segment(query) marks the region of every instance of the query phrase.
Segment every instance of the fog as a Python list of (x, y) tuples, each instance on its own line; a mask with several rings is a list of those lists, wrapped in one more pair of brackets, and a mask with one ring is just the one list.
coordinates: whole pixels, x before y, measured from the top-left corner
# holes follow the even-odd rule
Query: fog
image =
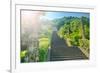
[(40, 11), (21, 11), (21, 25), (22, 33), (29, 32), (36, 34), (40, 29), (41, 28), (40, 17), (44, 15), (44, 12)]

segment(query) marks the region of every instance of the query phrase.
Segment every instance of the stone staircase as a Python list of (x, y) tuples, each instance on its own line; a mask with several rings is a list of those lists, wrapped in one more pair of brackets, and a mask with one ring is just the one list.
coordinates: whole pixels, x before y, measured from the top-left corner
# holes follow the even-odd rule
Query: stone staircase
[(70, 60), (83, 59), (87, 59), (87, 58), (78, 47), (72, 46), (74, 47), (68, 47), (68, 46), (64, 40), (65, 39), (61, 39), (57, 34), (55, 30), (52, 35), (51, 47), (50, 52), (50, 61), (59, 61)]

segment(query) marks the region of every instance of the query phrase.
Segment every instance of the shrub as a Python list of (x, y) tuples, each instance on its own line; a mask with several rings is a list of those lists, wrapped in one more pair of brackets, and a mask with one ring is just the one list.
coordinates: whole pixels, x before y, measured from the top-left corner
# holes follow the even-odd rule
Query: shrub
[(43, 37), (45, 38), (40, 38), (39, 41), (39, 61), (42, 62), (47, 60), (47, 56), (48, 50), (50, 43), (49, 38), (47, 38)]
[(21, 62), (25, 62), (25, 58), (27, 54), (27, 50), (23, 50), (25, 51), (21, 51), (20, 55), (21, 59)]

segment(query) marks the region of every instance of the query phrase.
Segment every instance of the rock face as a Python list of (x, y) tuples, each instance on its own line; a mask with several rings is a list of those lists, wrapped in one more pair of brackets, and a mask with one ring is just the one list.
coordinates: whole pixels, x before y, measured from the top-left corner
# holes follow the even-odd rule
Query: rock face
[(61, 39), (57, 34), (56, 31), (53, 31), (51, 44), (50, 55), (50, 61), (58, 61), (71, 60), (84, 59), (88, 59), (86, 57), (81, 51), (78, 47), (73, 47), (75, 46), (71, 47), (68, 47), (68, 46), (64, 40), (65, 39)]

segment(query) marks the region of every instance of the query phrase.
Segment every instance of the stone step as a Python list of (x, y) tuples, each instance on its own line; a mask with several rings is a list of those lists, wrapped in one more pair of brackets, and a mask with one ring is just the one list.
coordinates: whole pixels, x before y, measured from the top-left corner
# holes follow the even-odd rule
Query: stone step
[(54, 61), (59, 61), (70, 60), (74, 60), (79, 59), (77, 60), (82, 59), (87, 59), (80, 56), (75, 56), (77, 57), (73, 56), (75, 57), (69, 56), (56, 56), (54, 57), (53, 57), (49, 60)]

